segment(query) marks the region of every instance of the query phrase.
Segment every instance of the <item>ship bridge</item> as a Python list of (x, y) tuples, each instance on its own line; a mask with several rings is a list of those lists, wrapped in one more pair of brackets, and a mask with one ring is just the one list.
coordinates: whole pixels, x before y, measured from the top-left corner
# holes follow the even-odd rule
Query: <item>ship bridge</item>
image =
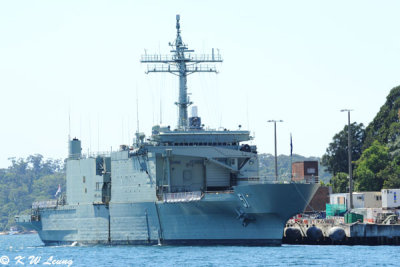
[[(132, 152), (123, 152), (133, 160), (144, 163), (139, 165), (155, 179), (157, 190), (157, 197), (165, 200), (165, 194), (185, 193), (190, 192), (189, 197), (194, 198), (193, 192), (212, 192), (229, 191), (235, 186), (255, 180), (259, 181), (258, 172), (258, 162), (256, 146), (241, 143), (252, 140), (249, 131), (239, 129), (231, 131), (226, 129), (218, 130), (205, 128), (198, 113), (198, 109), (188, 97), (187, 79), (188, 75), (196, 73), (219, 73), (214, 65), (223, 61), (218, 49), (216, 54), (214, 48), (209, 55), (197, 55), (183, 42), (181, 33), (180, 16), (176, 15), (176, 40), (170, 44), (172, 50), (170, 55), (152, 55), (145, 52), (140, 61), (147, 64), (146, 73), (169, 73), (179, 77), (179, 96), (176, 104), (178, 108), (178, 121), (176, 129), (157, 125), (153, 127), (150, 139), (145, 139), (144, 133), (137, 132), (136, 147)], [(192, 109), (190, 118), (187, 111), (190, 105)]]
[(169, 146), (234, 146), (238, 146), (240, 142), (248, 141), (252, 139), (249, 131), (233, 131), (225, 130), (221, 131), (213, 130), (191, 130), (183, 131), (179, 130), (173, 131), (168, 130), (166, 131), (155, 130), (153, 126), (152, 142), (154, 141), (160, 145)]

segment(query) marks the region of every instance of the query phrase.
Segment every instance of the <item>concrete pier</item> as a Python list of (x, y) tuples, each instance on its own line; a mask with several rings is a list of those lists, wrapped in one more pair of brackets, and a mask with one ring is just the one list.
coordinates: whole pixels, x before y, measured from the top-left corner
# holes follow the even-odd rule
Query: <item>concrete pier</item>
[[(295, 223), (288, 223), (284, 231), (283, 244), (298, 244), (321, 245), (400, 245), (400, 224), (392, 225), (361, 223), (346, 224), (342, 223), (338, 224), (330, 221), (326, 222), (322, 220), (313, 224)], [(298, 229), (302, 235), (292, 235), (292, 233), (296, 231), (292, 229)], [(319, 232), (318, 229), (322, 230), (322, 235), (318, 237), (314, 232)], [(341, 236), (341, 229), (343, 229), (345, 235)], [(289, 227), (290, 231), (286, 231)], [(285, 235), (289, 232), (288, 236)]]

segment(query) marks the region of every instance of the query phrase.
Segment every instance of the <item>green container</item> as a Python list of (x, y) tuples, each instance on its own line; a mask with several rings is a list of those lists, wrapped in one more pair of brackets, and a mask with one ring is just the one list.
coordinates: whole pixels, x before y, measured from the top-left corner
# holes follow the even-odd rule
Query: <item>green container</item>
[(358, 221), (363, 222), (363, 215), (354, 213), (346, 213), (344, 219), (345, 219), (345, 223), (353, 223)]
[(337, 216), (346, 212), (346, 205), (344, 204), (326, 204), (326, 216)]

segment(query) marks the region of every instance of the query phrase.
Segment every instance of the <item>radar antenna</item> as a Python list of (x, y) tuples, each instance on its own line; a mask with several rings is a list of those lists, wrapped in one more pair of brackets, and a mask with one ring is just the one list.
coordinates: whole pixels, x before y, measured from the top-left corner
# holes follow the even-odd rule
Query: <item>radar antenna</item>
[(157, 64), (147, 65), (147, 69), (146, 74), (154, 72), (167, 72), (179, 76), (179, 97), (178, 102), (174, 103), (179, 107), (178, 129), (185, 130), (188, 126), (188, 116), (187, 107), (192, 104), (189, 99), (187, 93), (187, 75), (197, 72), (211, 72), (218, 73), (216, 69), (215, 65), (208, 65), (202, 63), (216, 63), (224, 61), (219, 53), (219, 49), (217, 54), (214, 53), (214, 49), (212, 49), (212, 54), (203, 54), (197, 55), (189, 54), (195, 51), (193, 50), (189, 50), (186, 44), (184, 44), (181, 37), (180, 24), (180, 15), (176, 15), (176, 22), (177, 36), (175, 42), (168, 44), (174, 49), (170, 51), (173, 55), (148, 55), (145, 53), (141, 58), (141, 63), (161, 63)]

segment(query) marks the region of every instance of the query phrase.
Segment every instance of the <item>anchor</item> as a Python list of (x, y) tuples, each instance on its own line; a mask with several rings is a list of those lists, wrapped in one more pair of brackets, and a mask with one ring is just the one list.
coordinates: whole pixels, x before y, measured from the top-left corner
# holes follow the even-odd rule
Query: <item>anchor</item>
[(239, 208), (240, 209), (236, 209), (238, 216), (235, 218), (241, 221), (243, 227), (247, 227), (247, 225), (251, 222), (257, 220), (254, 217), (246, 213), (241, 209)]

